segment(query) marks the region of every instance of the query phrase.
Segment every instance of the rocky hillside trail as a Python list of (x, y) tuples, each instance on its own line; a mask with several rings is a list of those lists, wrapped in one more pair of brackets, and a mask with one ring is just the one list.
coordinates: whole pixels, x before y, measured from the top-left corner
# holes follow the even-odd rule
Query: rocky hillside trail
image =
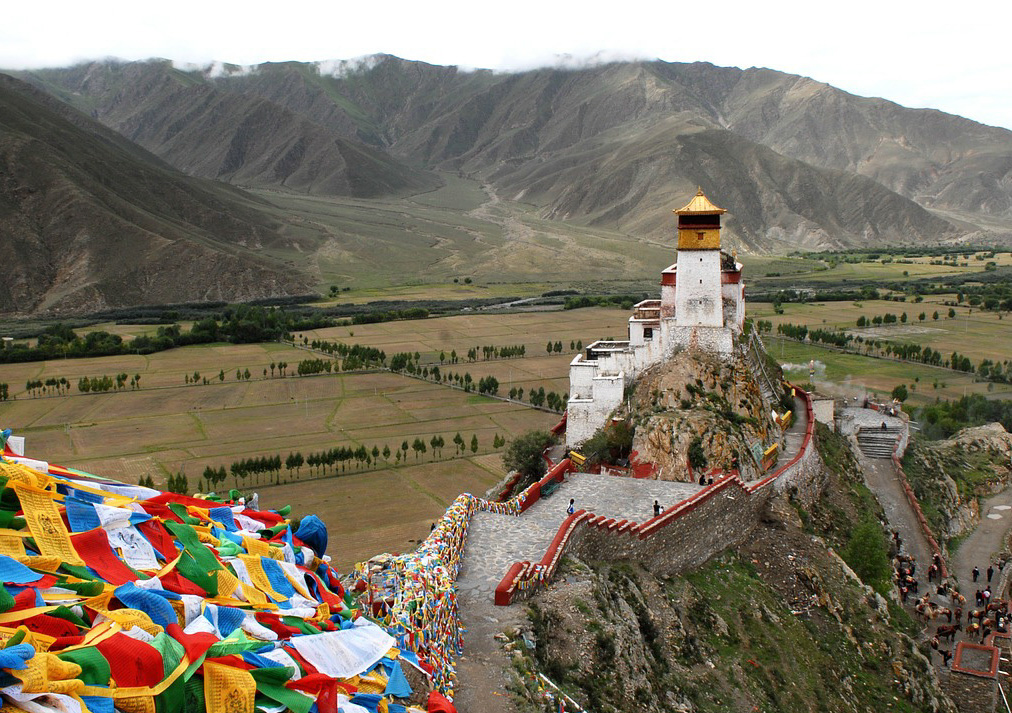
[(891, 459), (875, 458), (860, 454), (859, 461), (865, 476), (865, 481), (884, 509), (890, 529), (899, 532), (902, 542), (902, 551), (916, 559), (918, 580), (926, 581), (927, 570), (932, 560), (932, 550), (921, 528), (902, 486), (901, 477), (895, 468)]

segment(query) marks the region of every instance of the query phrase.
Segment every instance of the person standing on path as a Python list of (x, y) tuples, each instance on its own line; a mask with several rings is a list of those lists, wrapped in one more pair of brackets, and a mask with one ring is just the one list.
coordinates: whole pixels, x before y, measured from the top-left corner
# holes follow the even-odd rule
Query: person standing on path
[(569, 505), (567, 509), (567, 514), (572, 515), (574, 514), (575, 510), (575, 499), (571, 498)]
[(654, 517), (658, 517), (662, 511), (661, 505), (660, 507), (658, 500), (655, 500), (653, 504), (653, 509)]
[(989, 565), (986, 571), (987, 579), (988, 584), (990, 584), (993, 576), (994, 570), (994, 569), (993, 565)]
[(975, 584), (978, 580), (979, 574), (979, 570), (977, 566), (974, 566), (973, 570), (972, 571), (972, 579)]

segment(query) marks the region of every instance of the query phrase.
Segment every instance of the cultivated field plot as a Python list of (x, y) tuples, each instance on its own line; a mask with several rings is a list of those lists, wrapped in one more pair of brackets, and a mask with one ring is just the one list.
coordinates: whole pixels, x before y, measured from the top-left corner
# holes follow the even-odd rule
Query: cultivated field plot
[(828, 289), (835, 283), (843, 283), (859, 281), (901, 282), (923, 278), (933, 278), (949, 276), (962, 276), (985, 272), (986, 262), (993, 262), (998, 266), (1012, 265), (1012, 255), (1008, 252), (997, 252), (993, 258), (982, 252), (971, 252), (969, 259), (960, 257), (956, 263), (938, 264), (939, 258), (930, 256), (908, 257), (897, 255), (890, 261), (840, 262), (834, 265), (815, 258), (753, 258), (746, 256), (741, 259), (746, 267), (746, 281), (749, 275), (763, 277), (764, 287), (791, 288), (792, 282), (802, 278), (804, 282), (821, 283), (821, 287)]
[[(605, 338), (624, 339), (627, 335), (628, 311), (615, 308), (586, 308), (565, 311), (498, 314), (490, 312), (405, 322), (392, 322), (315, 330), (297, 334), (297, 340), (303, 337), (381, 348), (389, 357), (398, 352), (419, 352), (422, 365), (436, 365), (455, 373), (469, 372), (475, 380), (487, 375), (494, 375), (500, 382), (499, 394), (504, 396), (513, 385), (527, 390), (540, 387), (562, 394), (568, 392), (568, 368), (575, 354), (569, 344), (581, 341), (585, 347), (595, 340)], [(527, 348), (525, 358), (482, 361), (481, 346), (512, 346), (522, 344)], [(545, 347), (548, 342), (562, 341), (563, 353), (549, 355)], [(479, 361), (467, 362), (466, 353), (472, 347), (479, 348)], [(456, 350), (458, 364), (449, 364), (451, 353)], [(440, 366), (439, 353), (445, 354), (444, 363)]]
[(974, 375), (940, 368), (845, 353), (819, 346), (766, 336), (764, 341), (771, 355), (782, 365), (786, 365), (785, 375), (795, 383), (809, 382), (809, 362), (814, 359), (817, 365), (814, 384), (819, 391), (831, 395), (862, 398), (866, 394), (886, 398), (895, 386), (905, 383), (909, 392), (908, 404), (919, 405), (934, 402), (936, 398), (950, 400), (974, 393), (981, 393), (998, 398), (1012, 398), (1012, 386), (974, 381)]
[[(782, 305), (783, 315), (776, 315), (770, 303), (750, 303), (746, 309), (753, 318), (773, 321), (775, 334), (777, 325), (784, 323), (803, 324), (813, 328), (843, 328), (856, 336), (896, 342), (913, 343), (939, 350), (947, 358), (954, 350), (968, 356), (975, 365), (985, 358), (1001, 361), (1012, 355), (1012, 317), (984, 311), (965, 305), (953, 307), (954, 317), (948, 317), (949, 308), (943, 302), (955, 302), (956, 295), (927, 295), (921, 303), (881, 300), (866, 300), (857, 302), (787, 303)], [(906, 312), (907, 321), (878, 326), (856, 327), (858, 317), (872, 318), (892, 313), (898, 319)], [(918, 319), (923, 312), (924, 320)]]
[[(277, 507), (290, 502), (294, 515), (315, 513), (327, 524), (330, 537), (328, 552), (334, 559), (339, 571), (347, 571), (354, 563), (383, 552), (402, 552), (411, 550), (428, 535), (431, 523), (438, 519), (459, 492), (470, 492), (481, 497), (502, 476), (498, 471), (488, 469), (473, 461), (484, 461), (483, 457), (472, 459), (454, 459), (315, 480), (295, 485), (272, 486), (258, 489), (261, 506)], [(447, 450), (453, 452), (452, 444)]]
[[(480, 453), (488, 453), (495, 435), (510, 436), (518, 431), (553, 426), (559, 416), (389, 373), (356, 373), (219, 383), (186, 387), (40, 398), (25, 397), (0, 405), (0, 420), (28, 437), (28, 450), (69, 465), (117, 478), (129, 475), (115, 460), (150, 457), (158, 469), (150, 473), (160, 485), (166, 475), (184, 469), (193, 482), (207, 465), (217, 467), (241, 458), (328, 449), (340, 445), (398, 449), (403, 440), (428, 440), (441, 434), (448, 444), (457, 431), (468, 441), (476, 434)], [(434, 458), (430, 450), (418, 459), (414, 453), (405, 454), (409, 463), (426, 462)], [(452, 445), (442, 451), (444, 459), (455, 451)]]
[(10, 394), (20, 399), (25, 396), (25, 382), (31, 379), (44, 381), (49, 378), (66, 378), (71, 382), (72, 393), (76, 394), (79, 379), (86, 376), (90, 378), (125, 373), (130, 377), (141, 374), (141, 390), (160, 387), (185, 385), (186, 379), (198, 371), (201, 381), (205, 377), (219, 384), (219, 373), (224, 372), (224, 383), (236, 382), (236, 370), (250, 370), (251, 379), (263, 379), (263, 371), (273, 362), (285, 361), (292, 365), (292, 373), (299, 360), (307, 358), (306, 352), (281, 343), (265, 343), (249, 345), (214, 344), (184, 347), (147, 355), (125, 355), (76, 359), (60, 359), (47, 361), (0, 365), (0, 381), (10, 384)]

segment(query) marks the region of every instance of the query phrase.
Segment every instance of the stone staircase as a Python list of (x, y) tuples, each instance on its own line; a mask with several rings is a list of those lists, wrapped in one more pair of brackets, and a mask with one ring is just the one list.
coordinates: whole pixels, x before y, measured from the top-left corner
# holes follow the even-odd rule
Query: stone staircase
[(760, 338), (753, 331), (749, 336), (748, 341), (744, 348), (745, 359), (755, 379), (766, 402), (770, 404), (779, 403), (780, 397), (768, 372), (762, 355), (765, 351)]
[(866, 427), (859, 428), (856, 435), (860, 450), (866, 456), (872, 458), (891, 458), (897, 443), (902, 435), (902, 428), (895, 426), (887, 426), (886, 430), (879, 427), (870, 428)]

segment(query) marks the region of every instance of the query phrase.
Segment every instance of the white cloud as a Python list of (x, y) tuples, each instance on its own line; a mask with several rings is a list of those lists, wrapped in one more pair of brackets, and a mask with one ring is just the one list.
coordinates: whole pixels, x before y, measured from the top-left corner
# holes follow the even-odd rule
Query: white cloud
[(250, 1), (242, 4), (179, 0), (169, 4), (98, 0), (88, 3), (53, 0), (47, 3), (8, 3), (0, 29), (0, 66), (10, 68), (66, 65), (84, 59), (113, 56), (131, 60), (164, 57), (221, 72), (232, 71), (225, 63), (246, 67), (267, 61), (318, 61), (321, 72), (339, 72), (358, 65), (328, 58), (358, 58), (384, 53), (440, 64), (499, 69), (523, 69), (561, 62), (565, 67), (612, 58), (660, 58), (670, 61), (706, 61), (729, 66), (762, 66), (812, 77), (860, 95), (885, 97), (909, 106), (930, 106), (988, 123), (1012, 127), (1012, 65), (1005, 35), (1012, 19), (1012, 3), (990, 1), (960, 8), (928, 0), (922, 2), (854, 0), (846, 4), (788, 0), (772, 4), (741, 0), (720, 3), (552, 1), (517, 0), (504, 4), (452, 0), (424, 3), (395, 0), (379, 3)]

